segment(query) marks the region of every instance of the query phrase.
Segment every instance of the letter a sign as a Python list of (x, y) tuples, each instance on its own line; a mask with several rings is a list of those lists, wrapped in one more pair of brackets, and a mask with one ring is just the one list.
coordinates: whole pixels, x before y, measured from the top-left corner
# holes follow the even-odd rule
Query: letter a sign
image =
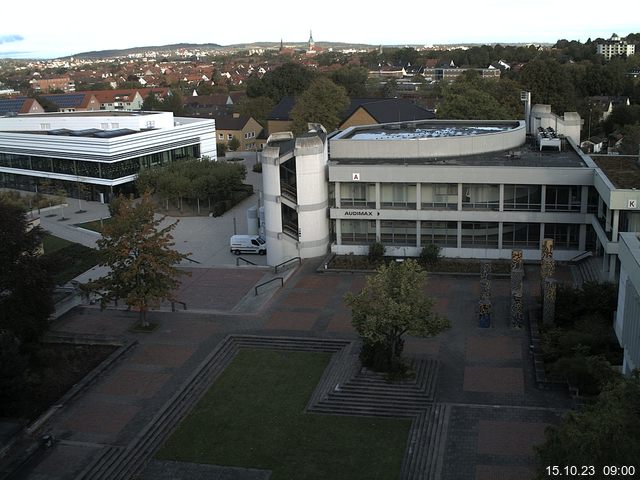
[(360, 181), (360, 174), (358, 173), (352, 173), (352, 181)]

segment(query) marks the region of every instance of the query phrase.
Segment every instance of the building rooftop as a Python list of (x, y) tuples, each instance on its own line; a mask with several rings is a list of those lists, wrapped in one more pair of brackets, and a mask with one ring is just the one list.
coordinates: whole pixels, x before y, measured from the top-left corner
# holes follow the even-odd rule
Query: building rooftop
[(637, 156), (614, 156), (610, 155), (606, 156), (599, 156), (593, 155), (592, 158), (597, 165), (605, 174), (617, 189), (640, 189), (640, 167)]
[(579, 154), (564, 141), (562, 151), (554, 149), (545, 149), (540, 151), (533, 139), (529, 138), (526, 144), (521, 145), (518, 148), (478, 154), (438, 157), (408, 158), (339, 158), (333, 155), (330, 159), (332, 164), (400, 165), (465, 166), (501, 166), (551, 168), (556, 167), (585, 168), (589, 167)]
[(506, 131), (518, 126), (518, 124), (510, 125), (501, 124), (499, 125), (455, 125), (443, 123), (441, 124), (430, 124), (428, 125), (416, 124), (412, 127), (411, 124), (404, 125), (394, 124), (384, 125), (378, 128), (369, 128), (365, 130), (354, 130), (351, 134), (342, 138), (354, 140), (399, 140), (429, 138), (448, 137), (469, 136)]
[(95, 110), (91, 111), (63, 112), (38, 113), (32, 114), (28, 114), (28, 118), (47, 117), (70, 117), (74, 116), (79, 117), (131, 117), (162, 114), (167, 112), (155, 111), (133, 111), (111, 110)]

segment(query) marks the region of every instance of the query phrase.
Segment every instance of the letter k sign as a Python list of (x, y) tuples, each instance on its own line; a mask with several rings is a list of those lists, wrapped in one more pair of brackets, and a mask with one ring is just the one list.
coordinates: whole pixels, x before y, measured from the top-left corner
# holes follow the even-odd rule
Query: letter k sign
[(633, 209), (637, 208), (637, 200), (635, 199), (628, 199), (628, 207), (626, 208)]
[(360, 181), (360, 174), (358, 173), (352, 173), (352, 181)]

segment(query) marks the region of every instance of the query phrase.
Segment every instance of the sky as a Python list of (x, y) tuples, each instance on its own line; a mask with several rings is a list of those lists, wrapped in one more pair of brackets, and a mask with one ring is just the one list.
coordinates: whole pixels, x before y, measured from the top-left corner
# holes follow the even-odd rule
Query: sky
[(622, 36), (639, 31), (640, 2), (636, 0), (619, 0), (615, 2), (615, 12), (602, 13), (604, 4), (593, 0), (406, 0), (397, 3), (384, 0), (362, 2), (338, 0), (307, 1), (277, 0), (244, 0), (234, 9), (231, 3), (214, 0), (184, 2), (143, 2), (116, 0), (93, 2), (70, 0), (57, 4), (42, 0), (33, 0), (27, 3), (10, 0), (3, 2), (0, 26), (0, 58), (51, 58), (89, 51), (182, 43), (216, 43), (222, 45), (263, 41), (306, 42), (312, 29), (315, 41), (362, 43), (374, 45), (422, 45), (468, 43), (552, 43), (563, 38), (585, 42), (588, 38), (609, 38), (614, 32)]

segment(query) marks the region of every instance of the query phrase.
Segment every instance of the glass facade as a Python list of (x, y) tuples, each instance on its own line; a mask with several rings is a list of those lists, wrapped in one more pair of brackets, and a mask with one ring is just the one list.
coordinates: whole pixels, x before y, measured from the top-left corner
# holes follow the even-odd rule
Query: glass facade
[(387, 209), (416, 209), (416, 184), (402, 183), (380, 183), (381, 197), (381, 207)]
[(540, 224), (534, 223), (503, 223), (502, 240), (502, 248), (540, 249)]
[(457, 247), (457, 221), (446, 221), (442, 222), (434, 221), (422, 221), (420, 225), (421, 245), (424, 246), (431, 244), (437, 245), (441, 247)]
[(462, 248), (498, 248), (498, 223), (488, 222), (462, 222)]
[(357, 182), (349, 183), (345, 182), (340, 184), (340, 203), (343, 208), (376, 208), (376, 185), (373, 183), (361, 183)]
[(187, 146), (162, 152), (111, 162), (91, 161), (39, 156), (31, 156), (0, 153), (0, 167), (12, 168), (69, 175), (107, 179), (117, 179), (138, 173), (141, 168), (148, 168), (188, 158), (200, 158), (200, 149), (199, 145)]
[(366, 244), (370, 244), (376, 241), (376, 222), (369, 220), (341, 220), (342, 242), (344, 244), (359, 245)]
[(463, 184), (462, 201), (462, 206), (463, 210), (499, 210), (499, 199), (500, 195), (499, 190), (499, 185), (489, 184)]
[(544, 227), (544, 234), (545, 238), (550, 238), (554, 240), (554, 249), (577, 249), (579, 244), (579, 225), (573, 224), (551, 224), (547, 223)]
[(581, 193), (582, 187), (573, 185), (571, 186), (564, 186), (548, 185), (546, 188), (546, 196), (545, 207), (546, 211), (574, 211), (579, 212), (581, 205)]
[(458, 184), (454, 183), (423, 183), (421, 186), (421, 207), (424, 209), (446, 209), (457, 210), (458, 206)]
[(541, 211), (541, 185), (512, 185), (504, 184), (504, 211)]
[(388, 220), (390, 221), (381, 221), (381, 243), (386, 245), (401, 246), (416, 246), (416, 221)]

